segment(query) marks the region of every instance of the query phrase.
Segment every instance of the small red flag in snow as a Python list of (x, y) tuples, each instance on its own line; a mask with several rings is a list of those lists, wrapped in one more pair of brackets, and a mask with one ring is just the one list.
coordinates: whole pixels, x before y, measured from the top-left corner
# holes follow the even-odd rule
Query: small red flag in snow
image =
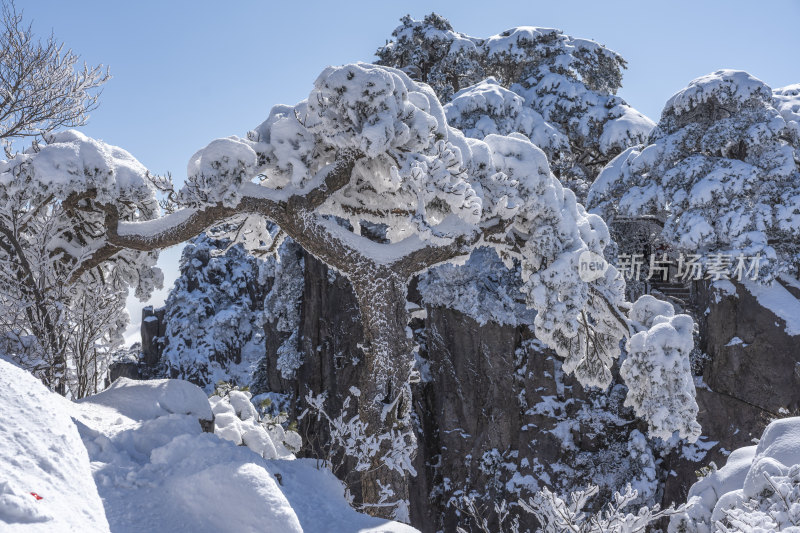
[(29, 493), (37, 500), (42, 500), (43, 498), (43, 497), (34, 492)]

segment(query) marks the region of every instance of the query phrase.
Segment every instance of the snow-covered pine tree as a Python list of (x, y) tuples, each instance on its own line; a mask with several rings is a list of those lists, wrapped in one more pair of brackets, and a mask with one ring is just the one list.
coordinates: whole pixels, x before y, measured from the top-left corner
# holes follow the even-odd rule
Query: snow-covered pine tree
[(644, 141), (654, 124), (614, 94), (621, 87), (622, 71), (627, 64), (620, 55), (593, 41), (571, 37), (558, 30), (523, 26), (511, 29), (488, 38), (476, 38), (457, 32), (445, 18), (433, 13), (419, 21), (406, 16), (392, 34), (393, 40), (377, 50), (380, 64), (400, 68), (416, 80), (429, 83), (444, 104), (449, 123), (469, 136), (480, 139), (489, 134), (522, 133), (547, 154), (553, 172), (582, 199), (588, 186), (607, 162), (627, 147)]
[(739, 254), (746, 258), (760, 255), (760, 280), (766, 281), (783, 272), (797, 273), (800, 262), (800, 182), (798, 130), (798, 91), (796, 86), (773, 92), (766, 84), (743, 71), (721, 70), (694, 80), (666, 103), (660, 122), (645, 144), (629, 148), (606, 167), (592, 186), (589, 196), (590, 208), (610, 220), (619, 215), (630, 216), (654, 215), (664, 222), (662, 238), (678, 252), (711, 258), (715, 254), (730, 255), (735, 269)]
[[(491, 134), (522, 135), (546, 152), (552, 172), (581, 199), (585, 198), (588, 187), (606, 163), (623, 150), (646, 139), (654, 124), (614, 94), (620, 88), (625, 61), (620, 55), (595, 42), (572, 37), (554, 29), (519, 27), (485, 39), (468, 36), (455, 31), (447, 20), (432, 13), (420, 21), (405, 16), (393, 33), (393, 40), (378, 50), (379, 63), (401, 68), (415, 79), (429, 83), (443, 102), (448, 122), (469, 136), (480, 140)], [(520, 263), (502, 265), (490, 250), (474, 253), (464, 267), (446, 266), (435, 268), (421, 276), (421, 293), (426, 303), (456, 308), (482, 322), (492, 320), (501, 323), (524, 323), (531, 320), (519, 311)], [(569, 359), (565, 364), (567, 371), (584, 369)], [(537, 327), (538, 336), (547, 336), (546, 330)]]
[[(465, 259), (478, 246), (492, 246), (507, 263), (519, 262), (526, 303), (536, 310), (537, 336), (565, 359), (564, 367), (587, 385), (607, 386), (611, 379), (611, 366), (619, 354), (619, 342), (639, 328), (624, 313), (623, 285), (612, 266), (588, 282), (579, 273), (580, 256), (588, 251), (602, 257), (609, 233), (601, 217), (588, 213), (551, 173), (545, 153), (521, 135), (489, 135), (484, 140), (470, 139), (447, 124), (443, 107), (431, 89), (393, 68), (364, 64), (327, 68), (317, 79), (308, 99), (294, 106), (276, 106), (265, 121), (245, 138), (231, 137), (214, 141), (191, 158), (186, 183), (174, 196), (181, 208), (154, 221), (131, 221), (114, 199), (87, 191), (82, 206), (92, 214), (103, 213), (104, 246), (150, 251), (177, 244), (226, 221), (238, 220), (236, 233), (248, 248), (270, 249), (273, 237), (262, 220), (269, 219), (300, 246), (346, 276), (354, 288), (364, 331), (363, 364), (357, 404), (359, 419), (376, 445), (374, 465), (362, 473), (362, 499), (382, 515), (407, 509), (407, 489), (415, 440), (410, 413), (410, 383), (416, 379), (412, 342), (407, 334), (406, 284), (411, 277), (438, 264)], [(93, 166), (75, 149), (63, 150), (63, 167), (84, 170)], [(378, 242), (360, 233), (366, 223), (384, 227), (385, 242)], [(101, 254), (87, 259), (89, 263), (109, 258)]]
[(250, 386), (254, 368), (265, 353), (263, 330), (263, 311), (271, 265), (247, 253), (242, 244), (234, 244), (226, 239), (217, 239), (204, 233), (190, 241), (183, 250), (180, 265), (180, 273), (165, 303), (165, 315), (166, 328), (161, 362), (168, 376), (192, 381), (211, 393), (218, 381), (224, 381), (236, 386)]

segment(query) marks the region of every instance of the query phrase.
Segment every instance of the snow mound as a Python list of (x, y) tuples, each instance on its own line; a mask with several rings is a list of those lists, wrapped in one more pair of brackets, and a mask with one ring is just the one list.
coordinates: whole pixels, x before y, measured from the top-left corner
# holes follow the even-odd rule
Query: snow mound
[(688, 495), (689, 501), (684, 512), (672, 517), (668, 532), (707, 533), (718, 530), (734, 532), (775, 531), (797, 531), (797, 525), (800, 521), (800, 416), (773, 421), (765, 430), (757, 446), (750, 446), (738, 449), (731, 453), (725, 466), (705, 477), (692, 486)]
[[(215, 396), (209, 401), (200, 388), (187, 382), (175, 380), (133, 381), (121, 379), (105, 391), (74, 405), (76, 418), (90, 456), (98, 489), (106, 507), (106, 513), (112, 532), (121, 533), (148, 531), (236, 532), (349, 532), (372, 527), (379, 531), (415, 531), (401, 525), (359, 514), (345, 501), (343, 485), (326, 471), (316, 469), (311, 460), (295, 468), (283, 469), (283, 464), (296, 461), (269, 459), (294, 457), (283, 444), (292, 432), (262, 427), (248, 391), (231, 391), (226, 398)], [(203, 432), (197, 419), (212, 419), (212, 410), (215, 421), (215, 434)], [(290, 494), (282, 485), (291, 484), (299, 488)]]
[(192, 415), (197, 419), (212, 420), (213, 416), (208, 399), (203, 391), (195, 385), (185, 381), (164, 379), (160, 380), (138, 381), (120, 377), (107, 389), (80, 402), (110, 408), (135, 421), (153, 419), (171, 414)]
[(266, 459), (294, 459), (293, 452), (299, 450), (302, 444), (302, 440), (297, 432), (289, 430), (284, 430), (279, 421), (266, 416), (262, 419), (258, 412), (251, 402), (252, 395), (249, 391), (231, 390), (224, 397), (216, 394), (209, 399), (215, 416), (215, 426), (214, 433), (221, 438), (239, 445), (246, 446), (252, 451)]
[(405, 524), (387, 521), (356, 512), (346, 503), (343, 484), (328, 470), (320, 467), (315, 459), (298, 459), (293, 461), (266, 461), (268, 469), (281, 482), (281, 489), (299, 518), (304, 533), (418, 533), (418, 530)]
[(91, 460), (97, 487), (104, 502), (109, 523), (113, 532), (165, 531), (186, 530), (199, 532), (226, 531), (269, 531), (302, 532), (297, 517), (272, 476), (249, 449), (236, 446), (202, 430), (198, 419), (211, 420), (213, 416), (210, 404), (203, 391), (191, 383), (175, 380), (134, 381), (121, 378), (105, 391), (75, 404), (75, 416)]
[(0, 358), (0, 486), (0, 531), (36, 532), (40, 531), (55, 532), (84, 531), (99, 532), (110, 531), (104, 509), (93, 480), (88, 456), (75, 426), (70, 419), (68, 402), (50, 392), (32, 375)]
[[(33, 376), (0, 358), (0, 532), (94, 532), (137, 533), (144, 531), (241, 532), (321, 533), (380, 532), (411, 533), (415, 528), (357, 513), (346, 501), (343, 484), (313, 460), (264, 460), (265, 453), (252, 453), (252, 433), (245, 430), (241, 447), (202, 430), (198, 420), (212, 418), (211, 406), (201, 389), (189, 383), (175, 380), (135, 381), (121, 379), (104, 392), (74, 403), (46, 390)], [(241, 424), (254, 423), (259, 418), (247, 394), (239, 392), (224, 404)], [(264, 442), (284, 442), (289, 434), (262, 428)]]

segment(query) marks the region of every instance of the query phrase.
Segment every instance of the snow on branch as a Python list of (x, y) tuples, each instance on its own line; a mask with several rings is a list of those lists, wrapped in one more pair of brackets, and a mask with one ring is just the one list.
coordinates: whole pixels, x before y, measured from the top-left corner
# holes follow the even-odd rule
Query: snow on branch
[(490, 134), (508, 135), (515, 132), (525, 136), (545, 151), (555, 174), (582, 198), (587, 187), (608, 161), (629, 146), (644, 142), (655, 124), (614, 94), (621, 85), (625, 62), (619, 54), (593, 41), (572, 37), (556, 29), (525, 26), (516, 27), (487, 38), (472, 37), (455, 31), (447, 20), (434, 13), (421, 20), (404, 17), (392, 34), (392, 39), (377, 51), (380, 64), (402, 69), (414, 79), (429, 84), (444, 104), (448, 121), (468, 136), (481, 139)]
[[(247, 224), (247, 231), (240, 231), (250, 214), (272, 221), (305, 250), (352, 279), (357, 291), (375, 290), (375, 279), (403, 285), (410, 276), (442, 263), (465, 259), (477, 246), (492, 246), (506, 265), (519, 264), (525, 303), (537, 311), (534, 323), (538, 337), (565, 359), (564, 370), (574, 373), (584, 385), (608, 386), (622, 338), (630, 336), (630, 322), (619, 309), (625, 308), (624, 283), (612, 266), (590, 280), (581, 278), (580, 261), (587, 253), (601, 258), (610, 238), (602, 217), (589, 213), (552, 173), (546, 154), (521, 133), (487, 135), (483, 140), (467, 138), (447, 123), (445, 110), (430, 87), (393, 68), (360, 63), (328, 68), (317, 78), (308, 99), (293, 106), (275, 106), (267, 119), (245, 137), (217, 139), (191, 157), (185, 186), (173, 195), (181, 208), (159, 219), (153, 181), (144, 167), (124, 151), (73, 132), (58, 134), (49, 145), (0, 164), (0, 178), (8, 182), (10, 192), (34, 182), (64, 203), (68, 216), (90, 222), (88, 258), (74, 247), (87, 248), (85, 238), (66, 239), (62, 247), (80, 258), (80, 275), (127, 250), (145, 252), (179, 244), (212, 227), (236, 218), (235, 235), (259, 250), (270, 249), (273, 238), (266, 224)], [(375, 327), (385, 327), (384, 314), (362, 309), (362, 317), (373, 316)], [(402, 297), (400, 288), (374, 292), (384, 298)], [(360, 232), (363, 225), (380, 228), (380, 236)], [(389, 306), (389, 302), (377, 304), (361, 293), (362, 305)], [(390, 360), (378, 368), (406, 368)], [(386, 341), (386, 331), (373, 338)]]

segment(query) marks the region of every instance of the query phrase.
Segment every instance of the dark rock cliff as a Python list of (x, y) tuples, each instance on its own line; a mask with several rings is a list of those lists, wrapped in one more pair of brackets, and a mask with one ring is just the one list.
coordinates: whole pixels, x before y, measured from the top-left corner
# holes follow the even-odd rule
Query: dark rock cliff
[[(528, 328), (476, 322), (465, 314), (443, 307), (427, 307), (425, 315), (412, 323), (420, 349), (421, 382), (413, 387), (419, 449), (414, 463), (418, 474), (411, 482), (411, 519), (423, 531), (451, 530), (464, 521), (462, 496), (470, 496), (485, 505), (494, 500), (526, 497), (544, 485), (563, 491), (577, 489), (590, 481), (600, 485), (602, 497), (632, 481), (644, 504), (682, 502), (698, 471), (712, 461), (722, 465), (731, 449), (751, 444), (771, 419), (796, 412), (800, 403), (800, 351), (796, 338), (785, 333), (783, 321), (765, 308), (745, 289), (737, 285), (737, 295), (727, 295), (698, 283), (688, 306), (700, 321), (699, 349), (707, 355), (699, 361), (697, 398), (704, 435), (697, 445), (646, 440), (646, 426), (624, 407), (625, 387), (617, 380), (608, 391), (587, 390), (562, 373), (560, 361), (538, 342)], [(305, 394), (328, 392), (327, 411), (335, 415), (358, 380), (361, 333), (358, 307), (349, 282), (309, 255), (302, 252), (304, 279), (297, 347), (303, 362), (288, 379), (279, 369), (278, 352), (288, 335), (268, 322), (265, 327), (267, 354), (261, 366), (266, 389), (288, 395), (292, 419), (303, 413)], [(326, 456), (327, 425), (308, 415), (299, 424), (309, 456)], [(159, 335), (164, 326), (152, 319), (143, 324), (143, 351), (148, 362), (157, 361)], [(345, 478), (357, 496), (357, 478)], [(345, 460), (339, 473), (349, 471)], [(412, 287), (410, 299), (419, 302)]]

